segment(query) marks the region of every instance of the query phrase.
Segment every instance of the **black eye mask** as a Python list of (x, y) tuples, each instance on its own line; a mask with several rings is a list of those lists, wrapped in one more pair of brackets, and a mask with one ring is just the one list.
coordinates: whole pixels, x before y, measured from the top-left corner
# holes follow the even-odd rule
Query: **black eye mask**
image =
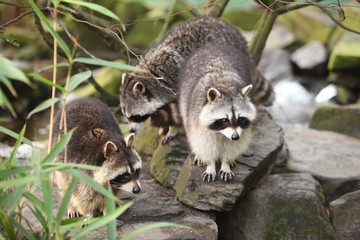
[(143, 122), (148, 119), (150, 115), (148, 114), (146, 115), (142, 115), (144, 116), (138, 115), (134, 115), (130, 117), (129, 116), (129, 121), (133, 122), (137, 122), (138, 123)]

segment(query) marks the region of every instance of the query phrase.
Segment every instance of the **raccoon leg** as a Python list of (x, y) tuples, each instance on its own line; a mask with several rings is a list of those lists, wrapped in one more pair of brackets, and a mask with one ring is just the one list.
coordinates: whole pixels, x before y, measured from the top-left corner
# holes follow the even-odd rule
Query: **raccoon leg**
[(193, 165), (196, 166), (198, 166), (203, 167), (203, 163), (199, 158), (198, 156), (195, 156), (193, 161)]
[[(220, 179), (226, 182), (229, 180), (231, 180), (233, 178), (234, 174), (231, 170), (230, 167), (229, 162), (224, 162), (226, 161), (222, 162), (220, 172), (219, 170)], [(230, 164), (232, 164), (231, 161)]]
[(168, 143), (171, 140), (177, 135), (179, 131), (179, 127), (175, 126), (169, 126), (169, 129), (167, 133), (162, 140), (162, 144), (164, 145)]
[(68, 218), (73, 218), (80, 217), (83, 215), (78, 211), (73, 207), (74, 206), (69, 205), (67, 210), (67, 214)]
[(202, 175), (203, 181), (208, 181), (206, 182), (215, 181), (216, 173), (216, 166), (215, 161), (213, 162), (209, 162), (207, 165), (206, 169), (203, 173)]

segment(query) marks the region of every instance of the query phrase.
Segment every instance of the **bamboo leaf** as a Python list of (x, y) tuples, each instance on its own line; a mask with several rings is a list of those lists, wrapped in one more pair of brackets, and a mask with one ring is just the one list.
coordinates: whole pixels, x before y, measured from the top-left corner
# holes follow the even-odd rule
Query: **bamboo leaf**
[(64, 88), (58, 84), (54, 83), (51, 81), (37, 74), (33, 73), (29, 75), (40, 81), (50, 86), (52, 86), (59, 90), (64, 94), (66, 92), (65, 88)]
[(24, 173), (32, 169), (30, 166), (19, 166), (21, 167), (16, 167), (8, 169), (2, 170), (0, 170), (0, 178), (4, 178), (8, 177), (12, 175), (15, 175), (20, 173)]
[(141, 69), (130, 65), (113, 62), (100, 59), (86, 58), (76, 58), (72, 61), (77, 62), (79, 62), (91, 65), (95, 65), (109, 67), (115, 68), (120, 70), (131, 71), (145, 71)]
[(17, 97), (17, 94), (10, 80), (7, 78), (2, 74), (0, 74), (0, 82), (1, 82), (6, 86), (13, 96)]
[(61, 202), (61, 204), (58, 211), (56, 218), (56, 222), (60, 223), (62, 219), (65, 214), (66, 211), (68, 206), (73, 192), (75, 188), (78, 181), (78, 179), (74, 177), (73, 177), (72, 181), (71, 181)]
[(1, 56), (0, 57), (0, 73), (6, 77), (12, 79), (17, 80), (29, 85), (31, 84), (30, 81), (23, 72), (13, 65), (10, 60), (7, 59)]
[(86, 80), (91, 77), (92, 73), (91, 71), (86, 71), (77, 74), (71, 77), (67, 91), (69, 93), (73, 91), (76, 87)]
[(54, 222), (52, 210), (53, 210), (53, 205), (52, 190), (50, 181), (48, 175), (46, 178), (41, 180), (41, 183), (43, 195), (43, 199), (45, 212), (42, 213), (45, 214), (46, 218), (47, 227), (49, 232), (51, 233), (53, 228), (53, 222)]
[[(117, 239), (116, 238), (116, 217), (114, 220), (110, 221), (107, 225), (107, 235), (108, 239), (113, 240)], [(107, 213), (112, 212), (115, 210), (115, 203), (112, 199), (108, 198), (106, 198), (106, 211)], [(110, 188), (109, 188), (110, 190), (112, 189)]]
[(60, 101), (62, 99), (56, 98), (51, 98), (46, 100), (40, 104), (28, 114), (27, 119), (30, 119), (32, 115), (33, 115), (48, 108), (52, 105)]
[(27, 230), (20, 224), (14, 219), (12, 217), (10, 220), (13, 225), (14, 225), (16, 229), (20, 231), (27, 239), (32, 240), (36, 240), (36, 238), (35, 237), (31, 235), (31, 233)]
[(121, 22), (118, 16), (108, 9), (100, 5), (93, 3), (81, 1), (75, 0), (63, 0), (60, 2), (66, 2), (72, 4), (83, 6), (100, 13), (104, 15), (114, 19), (120, 22)]
[(36, 181), (39, 178), (32, 176), (28, 176), (30, 177), (26, 177), (19, 179), (14, 179), (3, 181), (0, 182), (0, 189), (5, 189), (9, 187), (18, 187), (30, 184)]
[(5, 108), (3, 109), (8, 109), (14, 117), (16, 117), (16, 113), (8, 99), (1, 89), (0, 90), (0, 107)]
[[(2, 132), (16, 139), (20, 138), (19, 137), (19, 134), (16, 133), (2, 126), (0, 126), (0, 132)], [(28, 139), (24, 137), (23, 140), (22, 138), (23, 143), (30, 145), (28, 146), (33, 146), (31, 141)]]
[(11, 192), (0, 198), (0, 209), (4, 209), (10, 216), (12, 212), (13, 213), (20, 201), (25, 190), (26, 186), (21, 186), (23, 187), (17, 187), (13, 189), (12, 190)]
[(38, 208), (34, 208), (30, 206), (28, 206), (28, 207), (32, 213), (36, 218), (41, 225), (42, 225), (43, 229), (48, 230), (48, 224), (42, 213), (43, 212), (40, 212)]
[(37, 197), (33, 194), (29, 192), (25, 192), (24, 195), (24, 197), (28, 199), (35, 208), (37, 209), (41, 212), (45, 212), (45, 207), (43, 202)]
[(117, 202), (119, 202), (119, 199), (115, 197), (112, 193), (106, 189), (100, 184), (94, 180), (86, 174), (78, 170), (74, 169), (63, 169), (61, 171), (72, 175), (82, 180), (83, 180), (97, 191), (105, 196), (105, 197), (110, 198)]
[(78, 239), (83, 237), (87, 234), (94, 230), (99, 228), (107, 224), (115, 219), (128, 209), (133, 203), (134, 202), (129, 202), (125, 204), (114, 210), (115, 211), (110, 212), (103, 216), (98, 218), (97, 221), (94, 222), (90, 224), (83, 228), (75, 234), (74, 235), (72, 238), (73, 240)]
[(7, 237), (11, 240), (16, 240), (16, 235), (14, 230), (10, 222), (8, 217), (5, 212), (1, 209), (0, 210), (0, 219), (3, 226), (7, 234)]
[(49, 154), (41, 161), (41, 164), (48, 163), (50, 162), (61, 153), (70, 140), (72, 135), (74, 131), (75, 130), (72, 130), (70, 131), (60, 139), (60, 141), (54, 145), (54, 146), (51, 150)]
[(97, 166), (86, 164), (80, 164), (68, 162), (67, 163), (59, 162), (48, 162), (50, 163), (42, 164), (42, 168), (48, 170), (48, 168), (55, 167), (57, 167), (53, 169), (59, 170), (67, 168), (78, 168), (90, 170), (94, 171), (99, 170), (105, 170), (104, 168)]
[(63, 39), (60, 36), (55, 30), (52, 26), (50, 22), (45, 16), (34, 2), (33, 0), (29, 0), (29, 2), (32, 7), (39, 18), (43, 25), (45, 25), (47, 29), (53, 37), (58, 43), (60, 47), (64, 52), (70, 62), (72, 60), (72, 56), (70, 50)]
[(165, 227), (175, 227), (188, 229), (192, 229), (192, 228), (187, 226), (173, 223), (167, 222), (157, 222), (159, 223), (155, 223), (144, 226), (137, 229), (127, 234), (120, 239), (122, 240), (126, 240), (130, 239), (134, 237), (142, 232), (152, 229), (156, 228)]
[(65, 62), (61, 62), (59, 63), (58, 63), (54, 65), (50, 65), (40, 69), (39, 72), (46, 70), (47, 70), (60, 67), (68, 67), (69, 65), (69, 63)]
[(7, 162), (7, 164), (11, 164), (14, 160), (19, 147), (21, 143), (25, 133), (26, 129), (26, 124), (25, 124), (20, 132), (15, 144), (10, 155), (10, 157)]

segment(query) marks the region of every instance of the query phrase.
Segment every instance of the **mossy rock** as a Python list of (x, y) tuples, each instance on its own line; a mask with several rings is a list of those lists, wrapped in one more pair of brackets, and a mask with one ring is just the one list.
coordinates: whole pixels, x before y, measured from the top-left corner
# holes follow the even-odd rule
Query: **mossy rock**
[(262, 16), (263, 12), (262, 10), (244, 11), (246, 10), (231, 10), (224, 13), (221, 18), (239, 27), (243, 30), (248, 31), (254, 30), (255, 27), (258, 23)]
[(336, 95), (337, 101), (341, 104), (352, 104), (357, 102), (359, 98), (359, 91), (355, 89), (343, 86), (336, 86), (337, 97)]
[(330, 105), (326, 106), (322, 106), (317, 109), (311, 118), (309, 126), (311, 128), (321, 130), (327, 130), (336, 132), (348, 135), (353, 137), (360, 138), (360, 105), (345, 106)]
[(151, 126), (150, 121), (151, 120), (147, 120), (144, 124), (144, 126), (136, 132), (136, 136), (135, 138), (134, 145), (133, 145), (137, 152), (141, 155), (152, 156), (159, 143), (160, 139), (160, 137), (158, 133), (158, 129)]

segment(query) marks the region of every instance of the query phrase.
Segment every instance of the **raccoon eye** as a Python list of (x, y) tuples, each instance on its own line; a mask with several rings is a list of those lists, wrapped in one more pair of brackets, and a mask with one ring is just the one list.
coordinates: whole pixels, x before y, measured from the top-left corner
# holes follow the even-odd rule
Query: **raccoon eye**
[(238, 120), (238, 124), (241, 128), (245, 128), (249, 127), (250, 123), (249, 119), (248, 119), (244, 117), (239, 117)]
[(151, 115), (145, 115), (143, 116), (139, 115), (135, 115), (130, 117), (129, 116), (129, 120), (133, 122), (137, 122), (138, 123), (143, 122)]
[(130, 174), (129, 173), (125, 173), (121, 175), (120, 178), (120, 183), (126, 183), (130, 181), (131, 179)]
[(209, 127), (210, 129), (215, 130), (221, 130), (227, 128), (230, 123), (229, 119), (225, 118), (221, 119), (219, 119), (213, 122)]

